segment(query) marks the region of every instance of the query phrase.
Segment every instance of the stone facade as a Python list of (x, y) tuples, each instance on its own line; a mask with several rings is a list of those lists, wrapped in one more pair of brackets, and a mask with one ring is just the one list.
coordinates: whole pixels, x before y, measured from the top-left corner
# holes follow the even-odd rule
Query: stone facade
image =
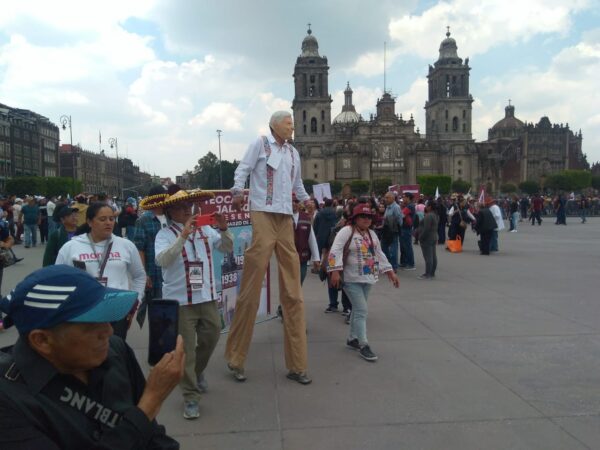
[(292, 105), (295, 127), (295, 144), (302, 157), (303, 178), (324, 182), (335, 180), (346, 182), (359, 179), (368, 180), (387, 177), (395, 184), (415, 184), (419, 175), (434, 174), (450, 175), (453, 180), (466, 180), (475, 187), (489, 183), (495, 191), (504, 182), (518, 183), (530, 179), (537, 180), (551, 173), (570, 168), (587, 168), (587, 163), (581, 150), (582, 134), (573, 134), (566, 125), (553, 125), (544, 116), (537, 125), (523, 123), (514, 117), (514, 106), (507, 107), (506, 117), (491, 128), (487, 141), (476, 143), (472, 137), (472, 96), (469, 90), (470, 67), (468, 58), (463, 61), (458, 55), (456, 42), (448, 31), (440, 46), (438, 60), (428, 69), (428, 98), (425, 104), (426, 128), (424, 136), (415, 125), (413, 115), (406, 119), (395, 113), (395, 98), (386, 91), (376, 102), (377, 112), (366, 119), (357, 113), (352, 101), (352, 89), (347, 84), (342, 111), (331, 121), (331, 100), (328, 83), (328, 60), (319, 54), (317, 41), (310, 28), (302, 43), (302, 53), (297, 59), (294, 71), (295, 96)]

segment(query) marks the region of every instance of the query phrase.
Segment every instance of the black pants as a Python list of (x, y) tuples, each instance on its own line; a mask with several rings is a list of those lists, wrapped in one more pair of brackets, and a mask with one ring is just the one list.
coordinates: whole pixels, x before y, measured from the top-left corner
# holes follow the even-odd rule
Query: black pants
[(491, 230), (489, 231), (481, 232), (480, 237), (480, 241), (478, 242), (480, 250), (481, 255), (489, 255), (490, 253), (490, 243), (492, 235), (492, 231)]
[(537, 219), (538, 225), (541, 225), (542, 220), (541, 217), (541, 212), (539, 211), (533, 211), (531, 215), (531, 223), (533, 226), (535, 222)]

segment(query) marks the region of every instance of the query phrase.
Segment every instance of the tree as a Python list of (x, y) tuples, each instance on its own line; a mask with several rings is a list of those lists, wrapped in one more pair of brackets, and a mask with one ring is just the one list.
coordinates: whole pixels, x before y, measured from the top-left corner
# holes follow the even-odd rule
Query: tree
[(233, 184), (235, 170), (239, 162), (234, 160), (233, 162), (222, 160), (220, 165), (219, 159), (214, 153), (208, 152), (205, 156), (201, 158), (195, 168), (195, 174), (192, 180), (192, 184), (202, 189), (221, 189), (220, 178), (221, 170), (222, 172), (223, 184), (222, 189), (229, 189)]
[(517, 191), (517, 187), (515, 184), (511, 183), (505, 183), (500, 186), (500, 191), (504, 193), (513, 193)]
[(597, 176), (593, 176), (591, 182), (593, 188), (597, 190), (600, 190), (600, 175), (595, 175)]
[(430, 196), (435, 194), (436, 186), (440, 192), (444, 192), (446, 193), (450, 192), (451, 186), (451, 177), (444, 175), (422, 175), (417, 177), (417, 181), (420, 188), (420, 192), (426, 195)]
[(531, 180), (520, 182), (518, 188), (523, 192), (529, 195), (532, 195), (539, 192), (540, 190), (540, 186), (538, 182)]
[(331, 180), (329, 182), (331, 190), (332, 196), (340, 195), (342, 190), (343, 186), (342, 182), (337, 180)]
[(580, 191), (591, 186), (592, 178), (591, 172), (584, 170), (566, 170), (561, 173), (565, 176), (568, 185), (567, 189), (571, 191)]
[(353, 194), (358, 196), (363, 195), (367, 195), (369, 194), (370, 182), (367, 180), (355, 180), (351, 182), (350, 183), (351, 189)]
[(82, 191), (82, 185), (81, 181), (66, 177), (52, 177), (48, 178), (32, 176), (15, 177), (8, 180), (6, 184), (6, 192), (11, 195), (16, 195), (20, 197), (27, 195), (43, 195), (47, 197), (58, 196), (58, 195), (65, 196), (68, 194), (73, 196)]
[(454, 182), (453, 180), (451, 187), (453, 192), (465, 194), (469, 191), (471, 187), (471, 183), (468, 182), (463, 180), (455, 180)]
[(382, 178), (377, 178), (373, 180), (372, 190), (377, 194), (381, 195), (385, 194), (388, 190), (388, 188), (392, 185), (392, 181), (391, 178), (388, 178), (384, 177)]
[(545, 187), (555, 191), (562, 190), (569, 190), (569, 186), (567, 178), (563, 173), (556, 173), (548, 176), (545, 181), (544, 185)]
[(305, 189), (309, 195), (313, 193), (313, 185), (318, 184), (318, 183), (316, 180), (312, 179), (304, 179), (303, 182)]

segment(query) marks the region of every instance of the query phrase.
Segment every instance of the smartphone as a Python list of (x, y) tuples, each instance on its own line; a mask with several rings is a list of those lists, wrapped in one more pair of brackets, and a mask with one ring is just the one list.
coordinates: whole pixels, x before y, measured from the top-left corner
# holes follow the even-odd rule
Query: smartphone
[(214, 225), (216, 224), (216, 220), (213, 213), (208, 215), (197, 215), (196, 220), (195, 224), (197, 228), (198, 227), (205, 225)]
[(178, 322), (179, 302), (175, 300), (155, 299), (149, 302), (148, 307), (149, 335), (148, 363), (152, 366), (159, 362), (163, 355), (175, 349), (178, 333)]
[(73, 260), (73, 266), (84, 271), (86, 271), (86, 263), (83, 261), (77, 260)]

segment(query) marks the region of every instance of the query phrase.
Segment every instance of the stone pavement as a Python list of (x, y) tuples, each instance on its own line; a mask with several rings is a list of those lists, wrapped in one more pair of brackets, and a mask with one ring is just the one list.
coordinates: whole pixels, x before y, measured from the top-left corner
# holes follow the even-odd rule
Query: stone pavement
[[(435, 282), (416, 279), (424, 267), (419, 248), (415, 251), (418, 271), (400, 273), (401, 287), (396, 291), (384, 277), (371, 292), (368, 328), (370, 345), (380, 358), (375, 364), (366, 362), (344, 346), (347, 330), (341, 315), (322, 313), (327, 304), (326, 290), (314, 274), (308, 276), (304, 286), (307, 313), (311, 386), (302, 386), (286, 379), (283, 361), (281, 322), (273, 320), (257, 325), (246, 369), (248, 380), (242, 384), (235, 382), (225, 369), (223, 336), (205, 374), (211, 387), (201, 403), (201, 419), (184, 421), (180, 394), (177, 389), (163, 406), (159, 419), (186, 449), (294, 450), (431, 449), (455, 450), (510, 449), (568, 450), (600, 448), (600, 219), (591, 218), (585, 226), (570, 217), (568, 226), (554, 226), (549, 218), (541, 227), (521, 223), (518, 233), (501, 232), (500, 253), (487, 257), (476, 254), (476, 236), (468, 231), (464, 254), (448, 254), (438, 247), (439, 266)], [(16, 248), (26, 261), (5, 271), (4, 293), (41, 261), (41, 250)], [(147, 330), (133, 326), (128, 340), (146, 371)], [(13, 329), (0, 334), (0, 345), (7, 345), (16, 338)], [(273, 286), (273, 299), (277, 304), (277, 286)]]

